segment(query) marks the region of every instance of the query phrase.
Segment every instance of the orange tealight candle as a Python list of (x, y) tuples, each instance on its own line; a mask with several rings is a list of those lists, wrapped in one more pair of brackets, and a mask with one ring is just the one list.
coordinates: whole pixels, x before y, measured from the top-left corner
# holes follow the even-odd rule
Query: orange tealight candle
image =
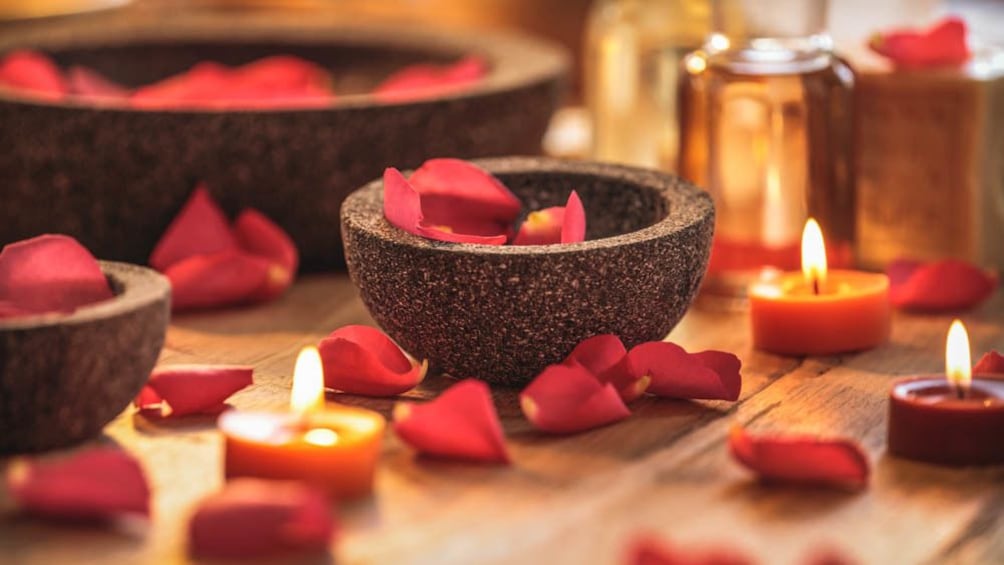
[(806, 224), (802, 240), (802, 273), (785, 273), (775, 278), (754, 283), (750, 289), (750, 313), (754, 346), (758, 349), (785, 355), (826, 355), (873, 348), (888, 340), (891, 327), (891, 309), (888, 296), (889, 280), (885, 275), (849, 270), (828, 271), (823, 236), (817, 223), (811, 217)]
[(324, 400), (323, 370), (318, 350), (312, 346), (301, 351), (296, 363), (291, 396), (292, 413), (276, 413), (229, 411), (220, 417), (219, 426), (225, 437), (225, 474), (226, 478), (251, 477), (274, 479), (302, 480), (324, 489), (335, 498), (351, 498), (366, 495), (371, 492), (386, 422), (380, 414), (368, 410), (345, 406), (327, 407)]

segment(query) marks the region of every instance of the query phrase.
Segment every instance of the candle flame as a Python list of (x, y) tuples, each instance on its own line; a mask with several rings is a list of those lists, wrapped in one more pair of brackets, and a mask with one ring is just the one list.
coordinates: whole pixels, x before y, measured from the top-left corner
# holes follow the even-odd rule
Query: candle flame
[(827, 261), (824, 241), (821, 229), (815, 219), (809, 218), (806, 223), (802, 234), (801, 251), (802, 270), (807, 284), (818, 290), (825, 282), (827, 274)]
[(324, 390), (323, 367), (318, 348), (311, 346), (303, 348), (298, 355), (295, 366), (291, 394), (291, 408), (296, 413), (302, 415), (322, 409), (324, 405)]
[(970, 387), (972, 378), (971, 357), (969, 339), (965, 327), (960, 320), (956, 319), (952, 323), (947, 336), (946, 347), (946, 374), (949, 382), (956, 390), (960, 396), (965, 396)]

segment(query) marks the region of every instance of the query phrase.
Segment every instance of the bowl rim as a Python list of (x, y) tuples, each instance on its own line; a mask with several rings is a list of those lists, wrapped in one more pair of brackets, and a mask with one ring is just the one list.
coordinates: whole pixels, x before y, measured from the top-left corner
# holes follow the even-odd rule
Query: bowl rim
[[(676, 174), (618, 164), (529, 156), (512, 156), (469, 160), (496, 175), (515, 174), (566, 174), (584, 176), (596, 176), (653, 189), (660, 193), (669, 210), (664, 218), (641, 229), (612, 236), (575, 243), (525, 246), (443, 242), (430, 240), (394, 227), (384, 218), (379, 229), (363, 226), (347, 215), (349, 208), (366, 207), (365, 199), (378, 191), (382, 194), (383, 179), (376, 179), (351, 193), (342, 204), (341, 221), (344, 231), (359, 230), (379, 239), (432, 252), (488, 256), (549, 256), (587, 253), (618, 248), (665, 238), (708, 221), (714, 222), (715, 208), (709, 193)], [(680, 206), (688, 201), (692, 206)]]
[(116, 317), (136, 311), (162, 300), (169, 302), (171, 293), (170, 283), (166, 277), (153, 269), (129, 263), (99, 260), (99, 263), (106, 277), (112, 278), (122, 286), (122, 291), (111, 299), (100, 301), (80, 307), (69, 314), (53, 312), (4, 319), (0, 319), (0, 331), (25, 330), (63, 326), (79, 325)]
[(0, 102), (27, 106), (148, 115), (172, 114), (191, 115), (311, 113), (374, 108), (431, 105), (453, 100), (472, 99), (558, 80), (567, 80), (571, 67), (571, 58), (566, 49), (552, 41), (512, 31), (473, 30), (439, 27), (421, 27), (389, 23), (364, 23), (348, 24), (319, 18), (312, 20), (272, 14), (267, 18), (251, 13), (241, 14), (194, 14), (162, 19), (115, 15), (99, 26), (93, 22), (59, 23), (6, 33), (0, 39), (0, 53), (22, 48), (56, 51), (100, 47), (201, 42), (218, 44), (279, 43), (307, 46), (337, 45), (410, 49), (428, 52), (457, 52), (484, 56), (490, 64), (489, 74), (476, 83), (456, 91), (410, 100), (380, 100), (366, 93), (336, 96), (330, 105), (320, 106), (257, 108), (141, 108), (69, 98), (50, 100), (0, 87)]

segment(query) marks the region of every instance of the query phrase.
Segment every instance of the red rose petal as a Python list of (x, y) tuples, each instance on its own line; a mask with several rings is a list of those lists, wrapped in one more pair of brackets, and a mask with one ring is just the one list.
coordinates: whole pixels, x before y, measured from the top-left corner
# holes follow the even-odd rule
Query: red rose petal
[(151, 254), (150, 263), (157, 270), (163, 272), (179, 261), (195, 256), (216, 253), (237, 248), (238, 244), (225, 215), (210, 195), (204, 183), (200, 183), (164, 233)]
[(4, 309), (8, 316), (15, 315), (19, 312), (71, 312), (80, 307), (97, 302), (110, 299), (114, 296), (100, 265), (90, 252), (74, 239), (63, 235), (43, 235), (6, 245), (0, 252), (0, 300), (8, 304)]
[(956, 17), (949, 17), (926, 31), (896, 30), (875, 36), (868, 44), (876, 52), (891, 59), (896, 65), (915, 68), (926, 67), (959, 65), (967, 61), (970, 55), (966, 39), (967, 31), (965, 21)]
[(112, 81), (94, 70), (79, 66), (70, 67), (67, 75), (70, 92), (77, 96), (108, 101), (124, 100), (129, 97), (130, 93), (129, 89)]
[(633, 371), (627, 358), (627, 350), (618, 336), (611, 334), (600, 334), (580, 342), (564, 360), (565, 364), (577, 363), (590, 371), (601, 382), (613, 384), (620, 394), (624, 402), (629, 402), (638, 398), (645, 392), (650, 384), (650, 378), (646, 376), (637, 374)]
[(325, 386), (348, 393), (370, 396), (394, 396), (412, 389), (420, 383), (426, 374), (427, 362), (419, 364), (413, 363), (393, 340), (376, 328), (359, 325), (349, 325), (336, 330), (320, 342), (319, 349), (324, 367)]
[(268, 259), (278, 264), (289, 271), (295, 273), (298, 267), (299, 256), (297, 248), (288, 234), (280, 227), (259, 211), (252, 209), (246, 209), (237, 218), (234, 224), (234, 233), (241, 247), (248, 252)]
[(253, 384), (253, 368), (248, 366), (204, 365), (170, 365), (156, 368), (152, 373), (146, 386), (136, 401), (137, 406), (148, 410), (152, 404), (164, 402), (171, 408), (166, 414), (170, 416), (182, 416), (201, 413), (217, 413), (227, 398), (236, 392)]
[(20, 308), (15, 304), (9, 301), (4, 300), (0, 300), (0, 319), (15, 318), (35, 315), (40, 313), (32, 310)]
[(423, 197), (444, 197), (455, 199), (457, 206), (466, 202), (467, 208), (455, 210), (455, 216), (473, 216), (480, 221), (492, 221), (510, 225), (519, 214), (522, 208), (520, 200), (498, 179), (489, 172), (474, 164), (460, 159), (441, 158), (428, 160), (407, 179), (412, 187)]
[(63, 98), (68, 90), (66, 82), (60, 70), (50, 58), (42, 53), (30, 50), (17, 50), (9, 53), (0, 60), (0, 85), (18, 90), (29, 91), (34, 95), (47, 99), (56, 100)]
[(449, 227), (425, 225), (421, 197), (404, 176), (396, 168), (386, 168), (384, 175), (384, 214), (388, 221), (395, 226), (409, 233), (433, 240), (458, 243), (471, 243), (491, 245), (500, 245), (505, 243), (507, 235), (487, 236), (451, 232)]
[(580, 198), (574, 189), (570, 195), (566, 203), (560, 238), (560, 243), (575, 243), (585, 241), (586, 220), (584, 208)]
[(197, 255), (171, 265), (165, 273), (172, 286), (172, 308), (176, 311), (184, 310), (238, 305), (250, 302), (270, 283), (271, 266), (269, 260), (240, 251), (231, 250), (208, 255)]
[(628, 354), (629, 363), (636, 375), (648, 375), (652, 380), (646, 392), (662, 397), (688, 399), (737, 400), (741, 390), (740, 361), (733, 355), (725, 352), (709, 351), (690, 355), (676, 344), (658, 341), (643, 343), (633, 348)]
[(575, 433), (610, 424), (626, 418), (630, 413), (614, 386), (609, 383), (602, 383), (585, 367), (575, 363), (567, 365), (550, 365), (520, 393), (520, 402), (523, 413), (536, 428), (550, 433)]
[(325, 552), (337, 529), (326, 496), (321, 492), (301, 483), (253, 479), (237, 479), (227, 483), (223, 490), (202, 500), (189, 523), (189, 551), (193, 556), (209, 558), (254, 558), (296, 552)]
[(907, 310), (928, 311), (957, 311), (975, 307), (991, 296), (996, 288), (998, 281), (996, 275), (964, 261), (949, 259), (926, 264), (910, 261), (897, 261), (890, 264), (887, 271), (890, 277), (890, 299), (893, 305)]
[(466, 57), (451, 65), (416, 64), (403, 68), (386, 78), (373, 92), (376, 97), (383, 101), (398, 102), (455, 91), (481, 80), (487, 73), (487, 66), (484, 60), (478, 57)]
[(197, 106), (199, 101), (211, 100), (221, 91), (225, 90), (229, 72), (228, 67), (212, 62), (201, 62), (187, 71), (150, 85), (140, 87), (135, 90), (130, 100), (131, 105), (135, 107), (157, 109), (187, 107)]
[(1004, 356), (996, 351), (991, 351), (984, 354), (973, 368), (973, 374), (1004, 374)]
[(245, 85), (253, 85), (282, 90), (308, 89), (316, 87), (322, 88), (330, 84), (330, 75), (324, 68), (314, 63), (298, 57), (287, 55), (277, 55), (262, 58), (235, 69), (238, 79)]
[(421, 453), (438, 457), (488, 463), (509, 463), (509, 457), (502, 429), (488, 386), (483, 382), (468, 378), (453, 385), (442, 393), (434, 400), (425, 403), (401, 402), (395, 407), (393, 428), (396, 434), (405, 442)]
[(732, 550), (718, 547), (701, 550), (686, 550), (673, 546), (651, 535), (643, 535), (634, 539), (630, 544), (624, 561), (628, 565), (750, 565), (755, 562), (744, 555)]
[(27, 459), (14, 461), (8, 471), (7, 484), (11, 497), (22, 510), (31, 514), (57, 519), (76, 520), (91, 520), (106, 519), (122, 514), (148, 515), (150, 491), (141, 467), (129, 454), (116, 448), (98, 447), (75, 452), (71, 455), (54, 459)]
[(766, 436), (754, 437), (747, 434), (743, 428), (737, 426), (730, 432), (729, 445), (731, 453), (737, 461), (758, 475), (762, 480), (848, 487), (858, 489), (866, 486), (870, 470), (867, 457), (855, 442), (844, 439), (822, 439), (804, 436)]
[(520, 227), (512, 243), (514, 245), (548, 245), (561, 243), (565, 211), (564, 207), (558, 206), (530, 212)]

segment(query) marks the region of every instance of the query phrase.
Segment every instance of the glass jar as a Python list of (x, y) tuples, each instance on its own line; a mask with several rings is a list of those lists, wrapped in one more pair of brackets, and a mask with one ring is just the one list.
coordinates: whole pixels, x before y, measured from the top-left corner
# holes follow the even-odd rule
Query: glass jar
[(851, 264), (854, 229), (854, 181), (852, 157), (852, 70), (833, 54), (831, 41), (825, 30), (826, 0), (720, 0), (714, 4), (713, 31), (702, 48), (684, 58), (681, 88), (681, 175), (710, 190), (716, 204), (716, 228), (711, 261), (704, 285), (705, 294), (735, 297), (744, 295), (749, 283), (768, 269), (797, 270), (800, 265), (800, 236), (807, 217), (816, 217), (824, 231), (831, 266), (837, 267)]
[(593, 122), (593, 159), (675, 171), (677, 167), (679, 136), (677, 98), (682, 58), (699, 46), (710, 29), (710, 9), (707, 0), (595, 0), (588, 21), (585, 52), (585, 98)]

